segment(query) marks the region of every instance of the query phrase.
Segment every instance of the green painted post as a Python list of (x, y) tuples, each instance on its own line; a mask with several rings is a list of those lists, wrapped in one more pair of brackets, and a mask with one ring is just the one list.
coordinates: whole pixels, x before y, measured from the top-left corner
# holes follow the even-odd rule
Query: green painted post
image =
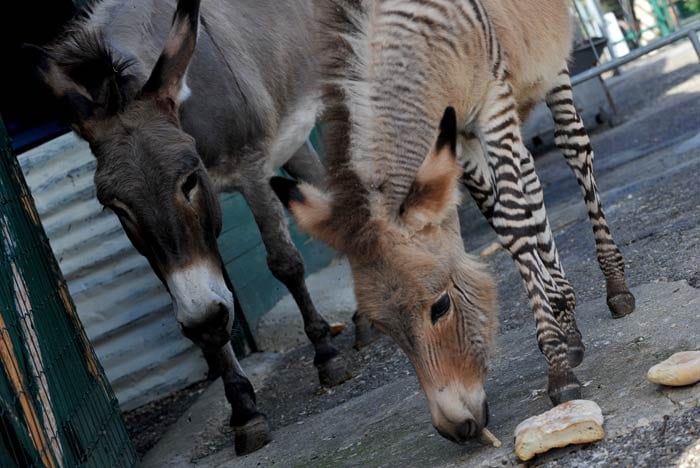
[(0, 118), (0, 363), (0, 466), (91, 467), (127, 467), (136, 465), (136, 457), (122, 421), (118, 403), (80, 323), (73, 303), (40, 221), (32, 198), (16, 159), (12, 153), (4, 125)]
[(650, 0), (651, 5), (657, 22), (657, 26), (659, 27), (662, 37), (667, 35), (671, 32), (668, 24), (668, 19), (662, 8), (659, 4), (659, 0)]

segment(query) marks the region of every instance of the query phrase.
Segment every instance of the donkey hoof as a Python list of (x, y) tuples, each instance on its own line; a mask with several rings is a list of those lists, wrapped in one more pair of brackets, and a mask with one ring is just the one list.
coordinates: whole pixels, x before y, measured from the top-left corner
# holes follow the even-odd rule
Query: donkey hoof
[(242, 426), (234, 427), (234, 440), (236, 455), (241, 456), (251, 453), (265, 446), (271, 439), (271, 435), (269, 425), (265, 416), (260, 413)]
[(572, 368), (578, 367), (583, 361), (585, 352), (585, 347), (581, 338), (579, 335), (569, 335), (567, 342), (567, 355), (569, 363)]
[(635, 308), (635, 297), (629, 292), (623, 292), (612, 296), (608, 296), (607, 303), (613, 319), (621, 318), (633, 312)]
[(339, 356), (335, 356), (317, 365), (319, 377), (319, 379), (321, 386), (330, 387), (336, 386), (349, 379), (351, 375), (343, 358)]

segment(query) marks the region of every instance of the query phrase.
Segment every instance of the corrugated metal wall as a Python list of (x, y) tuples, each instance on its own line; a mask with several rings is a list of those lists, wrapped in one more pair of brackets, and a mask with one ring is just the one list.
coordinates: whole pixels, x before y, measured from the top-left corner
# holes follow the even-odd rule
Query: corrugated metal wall
[(202, 378), (206, 371), (206, 365), (194, 345), (182, 336), (172, 315), (170, 298), (144, 258), (137, 253), (126, 237), (116, 217), (110, 211), (103, 211), (96, 199), (93, 178), (96, 162), (87, 145), (71, 132), (19, 156), (19, 160), (34, 198), (44, 226), (77, 307), (78, 312), (123, 409), (130, 409)]
[[(96, 199), (93, 179), (96, 162), (87, 145), (71, 132), (19, 156), (19, 160), (33, 195), (43, 223), (83, 323), (123, 409), (130, 409), (202, 379), (207, 371), (198, 349), (181, 335), (172, 314), (170, 298), (144, 258), (132, 247), (116, 217), (110, 211), (103, 211)], [(223, 259), (247, 319), (253, 331), (260, 317), (274, 306), (288, 291), (268, 271), (264, 247), (251, 213), (240, 194), (224, 194), (221, 199), (224, 223), (219, 245)], [(329, 264), (334, 255), (333, 251), (303, 234), (291, 223), (291, 236), (305, 259), (307, 275)], [(315, 146), (320, 147), (318, 131), (311, 136)]]

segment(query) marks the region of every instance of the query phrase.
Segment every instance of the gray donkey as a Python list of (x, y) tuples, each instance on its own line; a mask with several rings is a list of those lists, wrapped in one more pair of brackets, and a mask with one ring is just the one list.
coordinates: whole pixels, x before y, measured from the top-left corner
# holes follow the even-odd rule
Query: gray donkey
[(304, 281), (304, 264), (290, 238), (283, 208), (268, 183), (273, 172), (282, 166), (295, 176), (319, 183), (324, 169), (305, 142), (321, 107), (314, 55), (314, 20), (311, 2), (303, 0), (207, 1), (200, 12), (199, 0), (179, 0), (171, 25), (168, 21), (175, 6), (170, 0), (103, 0), (75, 21), (60, 39), (45, 49), (35, 49), (41, 77), (61, 102), (75, 131), (88, 142), (98, 162), (95, 178), (98, 201), (113, 210), (136, 249), (145, 256), (171, 295), (182, 332), (203, 350), (213, 374), (223, 376), (227, 398), (233, 409), (232, 419), (237, 453), (252, 452), (270, 440), (266, 418), (257, 410), (253, 388), (236, 361), (229, 340), (234, 314), (233, 296), (226, 281), (215, 239), (223, 227), (217, 191), (240, 191), (250, 207), (263, 237), (270, 271), (289, 289), (301, 311), (307, 336), (315, 347), (315, 362), (322, 385), (335, 385), (349, 377), (344, 362), (333, 345), (327, 322), (316, 312)]

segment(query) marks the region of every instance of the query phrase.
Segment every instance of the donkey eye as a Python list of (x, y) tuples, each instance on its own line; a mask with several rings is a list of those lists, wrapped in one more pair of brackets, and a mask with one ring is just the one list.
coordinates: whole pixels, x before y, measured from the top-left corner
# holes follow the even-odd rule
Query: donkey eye
[(129, 221), (133, 220), (132, 219), (130, 213), (125, 209), (119, 206), (114, 205), (110, 205), (108, 208), (120, 218)]
[(196, 171), (189, 175), (183, 184), (181, 188), (183, 193), (189, 202), (190, 200), (191, 202), (192, 192), (197, 185), (198, 181), (198, 175)]
[(443, 316), (448, 312), (451, 306), (451, 300), (449, 295), (446, 292), (440, 299), (431, 306), (431, 318), (433, 325)]

